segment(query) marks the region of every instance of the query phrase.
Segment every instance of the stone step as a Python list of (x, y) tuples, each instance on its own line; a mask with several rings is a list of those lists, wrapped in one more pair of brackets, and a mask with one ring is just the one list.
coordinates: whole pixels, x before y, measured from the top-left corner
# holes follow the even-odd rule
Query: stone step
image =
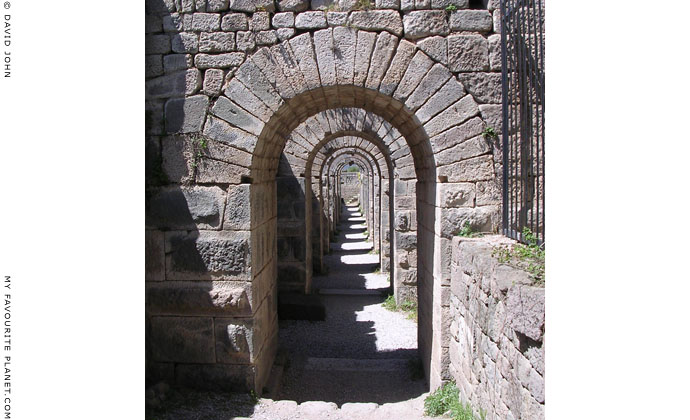
[(328, 295), (349, 296), (372, 295), (376, 295), (381, 296), (387, 293), (389, 289), (347, 289), (339, 288), (341, 289), (331, 288), (323, 288), (319, 289), (318, 293), (322, 295)]
[(323, 371), (341, 371), (364, 372), (380, 372), (403, 371), (407, 370), (408, 359), (362, 359), (340, 358), (322, 358), (308, 357), (304, 370)]

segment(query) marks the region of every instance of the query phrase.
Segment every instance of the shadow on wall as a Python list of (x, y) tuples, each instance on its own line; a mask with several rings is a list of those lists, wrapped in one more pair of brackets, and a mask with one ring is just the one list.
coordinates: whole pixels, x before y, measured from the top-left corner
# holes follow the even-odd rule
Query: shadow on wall
[(204, 172), (210, 166), (221, 161), (199, 159), (199, 153), (213, 156), (223, 152), (216, 142), (203, 143), (190, 134), (200, 131), (209, 98), (201, 96), (184, 98), (201, 87), (201, 73), (192, 67), (189, 42), (178, 33), (168, 32), (170, 25), (178, 25), (176, 14), (171, 14), (167, 5), (171, 0), (146, 0), (146, 167), (145, 172), (146, 278), (146, 387), (162, 380), (171, 385), (204, 389), (245, 391), (254, 387), (254, 368), (251, 364), (255, 355), (252, 317), (254, 303), (251, 298), (249, 235), (242, 232), (249, 226), (237, 226), (235, 220), (243, 220), (241, 212), (249, 212), (248, 204), (241, 201), (248, 196), (249, 185), (204, 185)]

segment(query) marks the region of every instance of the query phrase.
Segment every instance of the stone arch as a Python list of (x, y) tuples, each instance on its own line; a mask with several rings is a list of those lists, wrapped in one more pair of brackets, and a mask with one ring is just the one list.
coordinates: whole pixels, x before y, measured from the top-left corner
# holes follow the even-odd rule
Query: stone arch
[[(483, 128), (477, 104), (446, 66), (433, 60), (414, 44), (386, 32), (375, 33), (346, 27), (338, 27), (303, 33), (270, 47), (261, 47), (244, 60), (227, 82), (224, 92), (214, 99), (192, 98), (180, 99), (174, 104), (199, 121), (199, 128), (181, 132), (202, 132), (216, 142), (195, 168), (194, 181), (200, 185), (223, 185), (227, 191), (226, 207), (232, 212), (230, 228), (220, 234), (208, 234), (212, 247), (219, 243), (248, 250), (245, 256), (227, 269), (230, 274), (209, 269), (198, 278), (242, 281), (246, 305), (242, 312), (225, 314), (224, 323), (251, 332), (252, 349), (250, 354), (239, 362), (217, 357), (214, 348), (200, 359), (204, 367), (197, 367), (192, 359), (185, 367), (190, 377), (216, 380), (221, 376), (236, 384), (238, 377), (246, 378), (246, 386), (259, 390), (265, 382), (274, 356), (277, 332), (275, 279), (277, 274), (272, 255), (276, 255), (275, 232), (275, 178), (281, 153), (291, 132), (310, 117), (332, 109), (349, 107), (361, 109), (386, 121), (399, 137), (388, 144), (391, 155), (404, 159), (403, 146), (408, 147), (410, 164), (396, 167), (400, 179), (415, 181), (414, 193), (419, 211), (417, 217), (421, 234), (410, 244), (420, 249), (420, 277), (419, 344), (427, 378), (433, 388), (439, 384), (443, 369), (443, 345), (448, 328), (441, 320), (442, 290), (447, 289), (444, 257), (448, 256), (449, 234), (470, 216), (466, 209), (460, 208), (474, 193), (456, 195), (466, 187), (459, 183), (485, 181), (493, 170), (493, 160), (479, 153), (462, 149), (462, 142), (478, 136)], [(199, 71), (195, 69), (173, 77), (176, 84), (199, 84)], [(185, 315), (190, 313), (174, 308), (163, 315)], [(167, 284), (150, 289), (178, 290)], [(177, 147), (175, 140), (169, 140), (170, 148)], [(157, 82), (146, 90), (153, 92)], [(237, 203), (248, 203), (247, 209)]]

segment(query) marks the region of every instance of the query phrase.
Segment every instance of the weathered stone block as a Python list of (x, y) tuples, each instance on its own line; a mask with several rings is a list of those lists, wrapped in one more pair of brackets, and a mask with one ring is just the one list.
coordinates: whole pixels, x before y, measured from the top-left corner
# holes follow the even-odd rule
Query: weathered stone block
[(199, 51), (203, 53), (206, 52), (227, 52), (235, 50), (235, 34), (230, 32), (231, 33), (214, 32), (216, 33), (201, 33), (199, 41)]
[(445, 11), (433, 11), (426, 10), (422, 11), (413, 11), (405, 14), (403, 21), (405, 38), (412, 39), (416, 39), (436, 35), (448, 35), (449, 29)]
[(273, 17), (272, 22), (273, 27), (278, 28), (290, 28), (294, 27), (295, 23), (295, 17), (294, 13), (290, 12), (284, 12), (280, 13), (276, 13)]
[(195, 57), (195, 66), (200, 69), (215, 68), (225, 68), (236, 67), (242, 64), (244, 60), (245, 54), (241, 52), (232, 52), (230, 53), (218, 54), (214, 55), (206, 54), (197, 54)]
[(145, 281), (160, 281), (165, 280), (165, 264), (164, 241), (164, 237), (163, 232), (157, 231), (148, 231), (147, 229), (145, 237)]
[(251, 289), (251, 283), (247, 282), (223, 281), (170, 281), (164, 282), (148, 283), (146, 289), (146, 313), (157, 315), (198, 315), (219, 316), (217, 315), (244, 317), (251, 316), (252, 312)]
[(159, 34), (155, 35), (147, 35), (145, 38), (145, 54), (165, 54), (171, 51), (171, 44), (170, 37), (166, 34)]
[(448, 42), (449, 67), (451, 71), (458, 71), (462, 72), (471, 71), (485, 71), (489, 69), (488, 52), (488, 41), (482, 35), (451, 35), (447, 38)]
[(261, 31), (256, 34), (256, 44), (260, 46), (263, 45), (271, 45), (276, 44), (278, 40), (277, 31), (273, 30), (269, 30), (267, 31)]
[(493, 23), (491, 14), (485, 10), (459, 10), (452, 13), (450, 17), (450, 29), (454, 31), (467, 31), (488, 32), (492, 30)]
[(148, 78), (159, 76), (163, 74), (163, 62), (162, 55), (147, 55), (145, 59), (145, 77)]
[(392, 33), (397, 36), (401, 36), (403, 32), (403, 24), (398, 12), (394, 10), (372, 10), (370, 11), (356, 11), (351, 13), (348, 21), (350, 25), (360, 29), (374, 31), (384, 30)]
[(179, 53), (194, 53), (198, 52), (198, 35), (194, 33), (188, 32), (183, 32), (176, 35), (172, 37), (172, 51)]
[(431, 8), (436, 9), (444, 9), (450, 5), (454, 5), (458, 9), (465, 9), (469, 7), (469, 0), (431, 0)]
[(218, 363), (249, 363), (255, 353), (253, 338), (253, 327), (251, 321), (242, 321), (233, 319), (215, 318), (216, 355)]
[(434, 36), (425, 38), (417, 43), (418, 47), (434, 60), (447, 66), (448, 59), (447, 48), (447, 42), (445, 38), (440, 36)]
[(212, 108), (211, 111), (214, 115), (230, 123), (239, 128), (256, 135), (260, 135), (264, 125), (262, 121), (246, 111), (230, 100), (225, 97), (220, 97)]
[(214, 231), (186, 232), (173, 232), (166, 233), (167, 277), (174, 280), (221, 279), (227, 279), (248, 278), (251, 264), (249, 242), (249, 234), (244, 232), (230, 231), (212, 232)]
[(483, 135), (479, 135), (436, 154), (436, 161), (437, 165), (447, 165), (455, 162), (459, 162), (466, 159), (489, 153), (491, 148), (488, 142)]
[(329, 26), (342, 26), (346, 25), (348, 16), (348, 12), (332, 12), (328, 11), (327, 14), (327, 21)]
[(479, 108), (471, 95), (465, 95), (465, 96), (433, 118), (423, 126), (430, 137), (432, 137), (453, 126), (460, 124), (479, 113)]
[(151, 354), (155, 361), (160, 362), (214, 363), (215, 363), (215, 348), (213, 334), (213, 318), (199, 317), (152, 317), (149, 343), (151, 347)]
[(225, 214), (225, 219), (223, 225), (223, 230), (249, 230), (251, 221), (250, 218), (250, 184), (241, 184), (243, 185), (229, 186), (228, 191), (227, 202)]
[(204, 130), (204, 134), (213, 139), (233, 146), (250, 153), (253, 151), (257, 141), (256, 137), (230, 125), (227, 122), (209, 115)]
[(241, 32), (237, 32), (236, 40), (237, 44), (237, 49), (241, 51), (250, 51), (256, 47), (256, 34), (252, 32), (246, 31)]
[(252, 15), (249, 21), (249, 30), (255, 32), (269, 30), (270, 28), (270, 16), (268, 12), (257, 12)]
[(213, 96), (218, 96), (220, 93), (223, 85), (224, 77), (224, 71), (220, 69), (209, 69), (204, 72), (203, 92), (208, 95)]
[(190, 54), (171, 54), (163, 56), (163, 63), (164, 69), (166, 73), (171, 73), (178, 70), (185, 70), (193, 67), (193, 56)]
[(278, 10), (282, 11), (286, 11), (299, 12), (307, 10), (309, 7), (309, 0), (279, 0), (278, 3)]
[(501, 53), (500, 34), (495, 34), (488, 37), (489, 53), (490, 69), (493, 71), (500, 71), (502, 64)]
[(300, 13), (295, 17), (295, 29), (315, 29), (328, 27), (327, 26), (326, 16), (324, 12), (320, 11), (310, 11), (306, 12)]
[(475, 184), (471, 183), (444, 183), (438, 184), (439, 198), (439, 207), (451, 208), (464, 207), (473, 207), (475, 198)]
[(412, 250), (416, 249), (417, 243), (417, 237), (416, 233), (412, 233), (406, 234), (396, 233), (395, 235), (397, 248), (407, 250)]
[(425, 123), (430, 119), (464, 96), (465, 96), (465, 90), (461, 83), (454, 78), (452, 78), (438, 91), (415, 113), (421, 123)]
[(243, 31), (248, 30), (248, 21), (247, 16), (243, 13), (230, 13), (222, 17), (221, 28), (224, 31)]
[(523, 286), (516, 286), (510, 289), (506, 298), (506, 305), (507, 317), (511, 326), (514, 330), (523, 334), (533, 340), (540, 341), (543, 339), (544, 326), (544, 288), (535, 287), (522, 285)]
[(276, 30), (276, 33), (278, 40), (282, 42), (291, 38), (295, 35), (296, 32), (294, 28), (281, 28)]
[(485, 103), (500, 104), (501, 102), (502, 91), (501, 82), (501, 73), (473, 73), (463, 73), (458, 76), (458, 78), (463, 84), (466, 89), (475, 99), (478, 103)]
[(191, 28), (189, 29), (192, 31), (199, 31), (211, 32), (220, 30), (220, 26), (221, 20), (220, 14), (206, 13), (194, 13), (192, 16)]
[[(222, 12), (228, 10), (229, 4), (229, 0), (206, 0), (207, 4), (206, 5), (205, 11), (210, 12)], [(200, 2), (201, 1), (197, 0), (197, 8)]]
[(201, 86), (201, 76), (198, 69), (188, 69), (188, 70), (166, 75), (146, 81), (146, 98), (159, 98), (180, 97), (194, 94)]
[(225, 193), (218, 187), (203, 187), (199, 186), (189, 187), (179, 187), (175, 186), (162, 189), (150, 199), (149, 208), (147, 215), (147, 224), (170, 229), (216, 229), (220, 228), (225, 202)]
[(165, 107), (166, 125), (166, 129), (168, 133), (188, 133), (201, 131), (206, 115), (210, 98), (204, 95), (196, 95), (185, 98), (176, 98), (168, 100)]

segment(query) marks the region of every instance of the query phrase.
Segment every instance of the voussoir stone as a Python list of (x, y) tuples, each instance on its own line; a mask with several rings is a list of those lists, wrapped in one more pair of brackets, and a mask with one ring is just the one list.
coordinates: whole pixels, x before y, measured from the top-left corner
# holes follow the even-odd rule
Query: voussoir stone
[(425, 38), (417, 43), (417, 46), (423, 51), (430, 57), (435, 60), (443, 64), (447, 64), (448, 59), (447, 48), (447, 42), (445, 38), (440, 36), (434, 36)]
[(502, 94), (501, 73), (473, 73), (461, 73), (458, 77), (468, 92), (480, 103), (500, 104)]
[(403, 23), (397, 10), (371, 10), (369, 11), (356, 11), (351, 13), (348, 20), (349, 24), (359, 29), (376, 31), (383, 30), (390, 32), (398, 36), (401, 36), (403, 32)]
[(425, 10), (423, 11), (413, 11), (406, 14), (403, 19), (405, 38), (412, 39), (416, 39), (428, 36), (439, 35), (446, 35), (450, 32), (446, 19), (446, 15), (445, 11), (436, 11)]

